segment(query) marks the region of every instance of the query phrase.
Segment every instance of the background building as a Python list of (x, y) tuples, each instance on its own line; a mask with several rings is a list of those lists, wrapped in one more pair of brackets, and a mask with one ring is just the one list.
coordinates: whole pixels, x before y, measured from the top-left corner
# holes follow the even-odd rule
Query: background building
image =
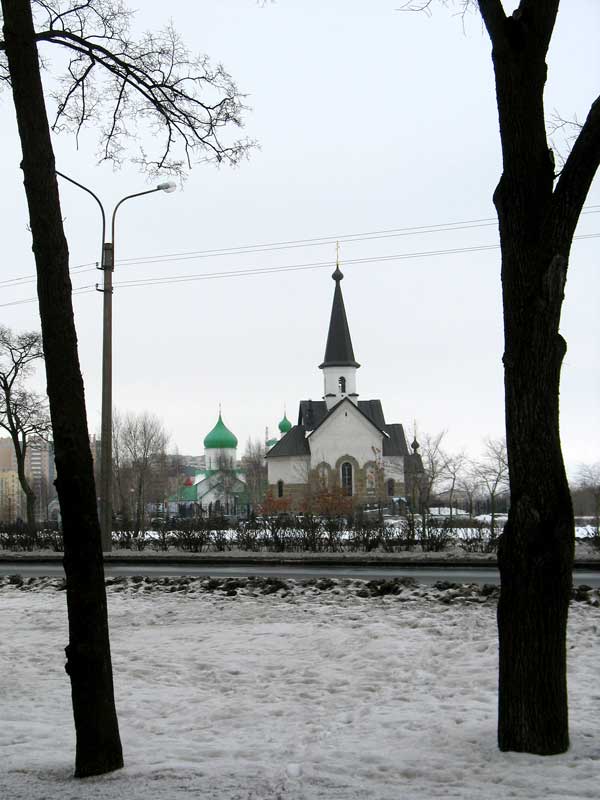
[[(25, 459), (25, 474), (36, 496), (36, 505), (35, 509), (36, 521), (40, 522), (48, 519), (48, 506), (56, 495), (54, 484), (55, 476), (55, 468), (52, 444), (40, 439), (34, 439), (28, 442)], [(12, 522), (26, 518), (26, 500), (18, 479), (17, 462), (11, 437), (0, 438), (0, 521)]]
[(355, 359), (340, 285), (343, 276), (338, 266), (332, 276), (335, 283), (334, 295), (324, 360), (319, 368), (323, 370), (324, 388), (323, 400), (305, 400), (300, 402), (298, 420), (266, 454), (269, 488), (275, 498), (287, 498), (294, 509), (305, 508), (318, 493), (339, 492), (352, 499), (354, 505), (380, 504), (401, 506), (409, 503), (414, 485), (422, 474), (423, 469), (416, 441), (410, 453), (401, 423), (386, 423), (380, 400), (358, 400), (357, 371), (360, 365)]

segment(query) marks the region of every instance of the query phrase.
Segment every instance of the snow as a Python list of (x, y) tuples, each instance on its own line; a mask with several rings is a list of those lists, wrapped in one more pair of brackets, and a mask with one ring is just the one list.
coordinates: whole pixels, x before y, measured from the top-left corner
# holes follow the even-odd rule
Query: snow
[(62, 649), (67, 638), (65, 598), (57, 580), (31, 579), (22, 586), (0, 583), (0, 698), (3, 722), (0, 726), (0, 796), (16, 800), (181, 800), (192, 796), (210, 800), (420, 800), (442, 797), (466, 800), (597, 798), (600, 763), (597, 723), (600, 707), (597, 673), (600, 608), (586, 603), (573, 603), (569, 623), (569, 667), (572, 749), (554, 758), (498, 752), (495, 739), (497, 654), (494, 599), (467, 588), (444, 591), (411, 585), (400, 586), (398, 595), (360, 597), (368, 584), (359, 581), (287, 582), (270, 594), (262, 594), (269, 582), (244, 582), (236, 589), (231, 582), (182, 579), (112, 579), (108, 590), (115, 685), (126, 767), (110, 775), (76, 782), (72, 777), (74, 741), (68, 681), (63, 669)]

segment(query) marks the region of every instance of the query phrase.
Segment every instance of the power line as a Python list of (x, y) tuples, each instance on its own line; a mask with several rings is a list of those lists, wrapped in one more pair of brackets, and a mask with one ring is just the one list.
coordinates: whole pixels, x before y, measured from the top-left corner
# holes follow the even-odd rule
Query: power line
[[(155, 285), (160, 285), (238, 277), (249, 277), (267, 274), (327, 268), (334, 266), (334, 261), (312, 262), (296, 265), (287, 265), (276, 267), (262, 267), (207, 273), (186, 274), (177, 276), (168, 276), (116, 282), (114, 286), (126, 288)], [(499, 249), (500, 245), (496, 244), (455, 248), (449, 248), (431, 251), (421, 251), (344, 260), (339, 264), (343, 265), (374, 263), (451, 255), (466, 253), (480, 252)], [(0, 304), (0, 307), (4, 307), (23, 304), (38, 301), (36, 297)], [(95, 290), (94, 284), (73, 288), (72, 294), (81, 294)], [(600, 237), (600, 233), (575, 235), (574, 240), (580, 240)]]
[[(335, 267), (335, 261), (325, 261), (275, 267), (263, 267), (207, 273), (201, 273), (138, 279), (115, 282), (114, 286), (124, 288), (143, 286), (171, 284), (213, 279), (237, 277), (248, 277), (266, 274), (308, 270)], [(499, 244), (496, 244), (444, 249), (432, 251), (422, 251), (352, 259), (345, 259), (339, 262), (341, 266), (356, 264), (376, 263), (390, 261), (432, 257), (465, 253), (480, 252), (499, 249)], [(600, 237), (600, 233), (575, 236), (574, 239), (584, 239)]]
[[(352, 234), (334, 235), (251, 245), (247, 245), (207, 250), (187, 251), (180, 253), (170, 253), (159, 256), (146, 256), (123, 259), (116, 262), (120, 267), (164, 263), (218, 257), (229, 255), (243, 255), (333, 244), (337, 241), (349, 243), (424, 234), (449, 232), (486, 227), (497, 225), (497, 218), (482, 218), (480, 219), (370, 231)], [(11, 286), (25, 285), (36, 280), (36, 275), (32, 274), (26, 276), (2, 280), (0, 285)], [(98, 262), (87, 262), (71, 268), (70, 274), (92, 271), (97, 268)], [(600, 204), (583, 207), (582, 214), (600, 213)]]
[[(426, 233), (449, 232), (480, 227), (485, 227), (497, 224), (493, 218), (396, 229), (389, 229), (378, 231), (369, 231), (360, 233), (292, 240), (270, 243), (193, 251), (186, 251), (155, 256), (132, 257), (115, 261), (118, 266), (133, 266), (156, 263), (168, 263), (174, 261), (216, 257), (228, 255), (240, 255), (275, 251), (302, 247), (321, 246), (341, 241), (348, 243)], [(0, 285), (28, 283), (36, 280), (35, 273), (26, 276), (0, 281)], [(88, 262), (71, 268), (70, 273), (91, 271), (97, 267), (98, 262)]]
[[(0, 304), (0, 308), (4, 307), (13, 306), (30, 303), (38, 301), (38, 297), (32, 297), (6, 303)], [(72, 290), (71, 295), (88, 293), (96, 290), (95, 285), (85, 285), (87, 286), (78, 287)]]

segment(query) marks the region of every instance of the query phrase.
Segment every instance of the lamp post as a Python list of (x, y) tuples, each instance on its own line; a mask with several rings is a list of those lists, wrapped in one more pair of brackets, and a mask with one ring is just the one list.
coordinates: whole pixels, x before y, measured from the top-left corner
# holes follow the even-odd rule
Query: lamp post
[(106, 242), (106, 216), (101, 201), (89, 188), (56, 170), (56, 174), (85, 191), (93, 197), (100, 208), (102, 221), (102, 252), (100, 268), (103, 272), (103, 285), (100, 290), (103, 294), (103, 326), (102, 371), (101, 437), (100, 490), (100, 522), (103, 552), (109, 552), (112, 548), (112, 303), (115, 244), (115, 222), (118, 209), (127, 200), (161, 191), (168, 193), (175, 191), (177, 185), (171, 181), (161, 183), (152, 189), (128, 195), (121, 199), (114, 208), (111, 220), (111, 240)]

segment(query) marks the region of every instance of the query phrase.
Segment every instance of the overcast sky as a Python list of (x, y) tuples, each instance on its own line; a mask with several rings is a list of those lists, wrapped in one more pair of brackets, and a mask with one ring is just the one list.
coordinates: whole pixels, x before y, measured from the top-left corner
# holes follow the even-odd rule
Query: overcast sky
[[(198, 455), (222, 405), (224, 421), (240, 440), (240, 456), (249, 437), (263, 439), (266, 425), (274, 436), (285, 406), (294, 423), (299, 400), (322, 398), (321, 370), (334, 285), (335, 238), (339, 236), (344, 295), (358, 370), (360, 399), (381, 398), (387, 422), (403, 422), (408, 435), (447, 430), (447, 448), (477, 453), (484, 437), (503, 433), (502, 318), (497, 227), (491, 196), (502, 170), (489, 40), (477, 16), (462, 20), (439, 4), (432, 16), (400, 11), (392, 0), (281, 0), (261, 6), (253, 0), (170, 1), (167, 10), (191, 48), (223, 63), (247, 97), (245, 134), (261, 144), (237, 169), (197, 165), (176, 194), (159, 193), (130, 201), (118, 212), (115, 281), (202, 274), (262, 267), (325, 265), (286, 272), (117, 288), (114, 295), (114, 404), (120, 411), (149, 411), (159, 415), (181, 453)], [(562, 372), (561, 413), (563, 448), (569, 469), (600, 458), (600, 285), (597, 238), (582, 238), (573, 245), (561, 327), (569, 347)], [(563, 2), (549, 56), (546, 112), (583, 119), (600, 86), (600, 4), (595, 0)], [(4, 278), (30, 276), (34, 270), (19, 160), (21, 156), (8, 92), (1, 95), (0, 156)], [(99, 194), (109, 214), (122, 196), (149, 188), (144, 177), (128, 164), (119, 172), (95, 162), (95, 140), (90, 132), (77, 147), (67, 135), (56, 138), (57, 167)], [(90, 290), (74, 297), (90, 431), (100, 433), (102, 295)], [(60, 192), (73, 268), (96, 261), (100, 252), (100, 219), (92, 198), (64, 183)], [(35, 296), (34, 284), (0, 285), (0, 320), (16, 330), (40, 328), (36, 303), (3, 304)], [(326, 237), (326, 243), (203, 257), (188, 254), (247, 245), (262, 245)], [(600, 180), (595, 180), (577, 234), (600, 233)], [(140, 31), (166, 24), (164, 3), (145, 0), (136, 18)], [(73, 287), (94, 286), (101, 273), (80, 268), (73, 273)], [(450, 231), (431, 230), (449, 223), (465, 223)], [(411, 255), (450, 250), (460, 251), (436, 255)], [(125, 259), (146, 258), (136, 266)], [(429, 226), (425, 232), (401, 230)]]

